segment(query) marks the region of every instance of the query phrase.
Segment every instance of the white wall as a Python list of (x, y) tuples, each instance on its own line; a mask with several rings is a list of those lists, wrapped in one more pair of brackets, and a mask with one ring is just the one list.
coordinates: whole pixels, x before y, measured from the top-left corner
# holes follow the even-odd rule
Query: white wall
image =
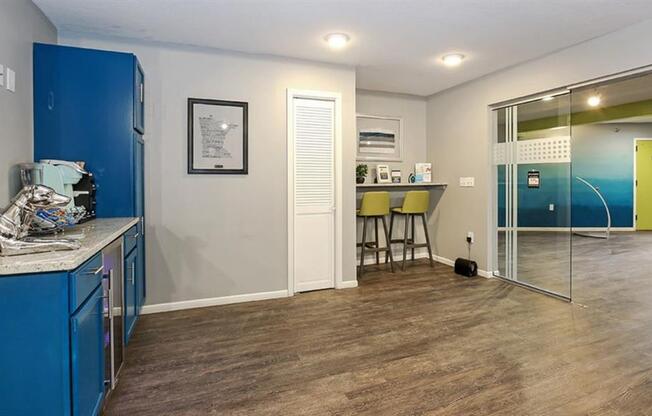
[(32, 42), (57, 43), (57, 30), (35, 5), (30, 0), (1, 0), (0, 5), (0, 64), (13, 69), (16, 73), (16, 93), (9, 92), (4, 86), (0, 87), (0, 207), (4, 207), (18, 190), (20, 183), (16, 163), (32, 161), (33, 153), (33, 112), (32, 67)]
[[(652, 21), (647, 21), (558, 52), (482, 78), (437, 94), (429, 98), (427, 108), (428, 153), (433, 162), (434, 176), (450, 184), (439, 203), (436, 215), (431, 220), (431, 228), (437, 253), (446, 258), (453, 259), (466, 253), (465, 235), (467, 231), (475, 231), (477, 242), (472, 249), (481, 269), (487, 269), (489, 256), (488, 238), (491, 174), (490, 166), (491, 136), (490, 104), (508, 100), (652, 64), (652, 48), (648, 45), (652, 35)], [(458, 183), (460, 176), (476, 176), (475, 188), (459, 188)]]
[[(146, 74), (147, 96), (146, 119), (146, 188), (148, 294), (147, 305), (255, 293), (287, 290), (287, 217), (286, 90), (290, 88), (341, 92), (343, 99), (343, 139), (344, 217), (343, 252), (344, 280), (355, 280), (355, 193), (354, 189), (355, 73), (353, 69), (276, 58), (224, 53), (212, 50), (85, 38), (68, 34), (61, 36), (61, 44), (133, 52), (139, 57)], [(245, 101), (249, 103), (249, 174), (244, 176), (222, 175), (188, 175), (186, 171), (187, 121), (186, 107), (188, 97)]]
[[(408, 175), (414, 171), (414, 164), (418, 162), (427, 162), (426, 127), (426, 98), (417, 96), (379, 92), (359, 89), (356, 93), (356, 110), (358, 114), (402, 117), (404, 130), (403, 145), (404, 156), (402, 162), (374, 162), (357, 161), (369, 165), (370, 172), (375, 165), (387, 163), (392, 169), (401, 169), (403, 182), (407, 180)], [(367, 181), (373, 180), (370, 176)]]

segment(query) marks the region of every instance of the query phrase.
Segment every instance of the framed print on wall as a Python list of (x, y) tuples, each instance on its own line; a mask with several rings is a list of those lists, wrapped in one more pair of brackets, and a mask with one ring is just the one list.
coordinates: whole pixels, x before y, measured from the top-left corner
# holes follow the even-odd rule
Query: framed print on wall
[(403, 121), (401, 117), (381, 116), (358, 114), (356, 118), (357, 123), (357, 160), (378, 161), (402, 161), (403, 141)]
[(189, 98), (188, 103), (188, 174), (248, 174), (248, 103), (244, 102)]

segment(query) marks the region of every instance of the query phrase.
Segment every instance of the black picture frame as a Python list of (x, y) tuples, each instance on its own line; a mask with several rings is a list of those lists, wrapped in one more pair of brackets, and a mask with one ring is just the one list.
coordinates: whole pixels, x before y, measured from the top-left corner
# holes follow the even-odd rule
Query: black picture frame
[[(187, 163), (187, 174), (223, 174), (244, 175), (248, 174), (248, 102), (220, 100), (197, 98), (188, 98), (187, 110), (188, 122), (187, 131), (188, 137), (187, 152), (188, 150)], [(217, 164), (215, 168), (195, 168), (194, 153), (194, 131), (195, 127), (194, 122), (194, 109), (195, 105), (203, 105), (241, 108), (243, 124), (242, 129), (242, 169), (236, 169), (220, 168)]]

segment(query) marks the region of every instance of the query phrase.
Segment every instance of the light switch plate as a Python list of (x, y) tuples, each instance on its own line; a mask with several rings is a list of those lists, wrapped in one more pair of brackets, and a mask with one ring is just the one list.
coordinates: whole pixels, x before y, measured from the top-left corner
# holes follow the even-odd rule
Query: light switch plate
[(3, 87), (4, 85), (4, 66), (0, 64), (0, 87)]
[(11, 68), (7, 67), (6, 70), (6, 89), (12, 92), (15, 92), (16, 88), (15, 85), (15, 73)]
[(473, 177), (460, 177), (459, 182), (460, 187), (474, 187), (475, 183), (475, 178)]

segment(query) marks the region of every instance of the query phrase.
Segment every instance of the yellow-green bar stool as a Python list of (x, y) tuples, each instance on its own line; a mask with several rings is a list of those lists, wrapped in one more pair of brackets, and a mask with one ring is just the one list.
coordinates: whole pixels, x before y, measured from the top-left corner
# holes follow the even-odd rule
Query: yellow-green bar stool
[[(357, 212), (357, 216), (363, 218), (362, 242), (356, 245), (361, 247), (360, 268), (359, 276), (362, 276), (364, 269), (364, 258), (366, 252), (376, 252), (376, 264), (380, 263), (379, 253), (383, 250), (386, 254), (386, 263), (388, 256), (390, 263), (391, 271), (394, 272), (394, 265), (391, 250), (391, 246), (385, 216), (389, 214), (390, 208), (390, 197), (389, 192), (364, 192), (360, 208)], [(375, 241), (371, 242), (367, 242), (367, 224), (370, 219), (374, 219), (375, 229)], [(379, 247), (379, 233), (378, 222), (379, 218), (382, 222), (386, 242), (385, 247)]]
[[(433, 267), (432, 251), (428, 231), (426, 217), (429, 207), (430, 196), (428, 191), (408, 191), (404, 198), (402, 207), (392, 209), (390, 219), (390, 227), (389, 231), (390, 239), (390, 246), (394, 243), (403, 243), (403, 255), (402, 270), (405, 270), (407, 254), (407, 250), (411, 249), (411, 259), (415, 260), (415, 248), (427, 247), (429, 256), (430, 266)], [(393, 231), (394, 217), (397, 215), (404, 216), (405, 222), (404, 234), (402, 239), (391, 239)], [(415, 217), (421, 216), (426, 242), (417, 244), (415, 241)], [(408, 226), (411, 220), (411, 234), (408, 233)], [(385, 260), (387, 261), (387, 255)]]

